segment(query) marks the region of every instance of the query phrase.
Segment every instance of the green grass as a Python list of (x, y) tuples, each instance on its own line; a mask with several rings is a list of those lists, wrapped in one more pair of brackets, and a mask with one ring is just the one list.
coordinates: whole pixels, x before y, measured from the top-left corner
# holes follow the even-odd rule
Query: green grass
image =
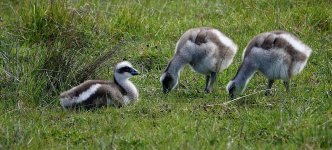
[[(298, 1), (292, 0), (230, 1), (232, 0), (218, 1), (118, 1), (52, 0), (48, 1), (34, 0), (29, 1), (5, 0), (0, 2), (0, 15), (3, 20), (0, 25), (0, 149), (114, 149), (271, 149), (332, 149), (332, 43), (332, 2), (325, 0), (312, 1), (308, 0)], [(234, 76), (241, 62), (241, 54), (248, 41), (258, 33), (278, 29), (283, 29), (295, 34), (313, 49), (312, 55), (302, 73), (291, 80), (291, 93), (287, 94), (280, 80), (274, 86), (275, 91), (272, 96), (266, 97), (261, 93), (254, 94), (224, 106), (215, 105), (210, 108), (206, 105), (220, 104), (230, 100), (225, 90), (225, 86)], [(181, 73), (180, 85), (168, 95), (162, 94), (159, 78), (173, 54), (176, 42), (187, 29), (200, 26), (208, 26), (217, 28), (233, 39), (239, 45), (239, 50), (232, 65), (218, 76), (218, 80), (211, 94), (204, 94), (204, 77), (192, 71), (187, 66)], [(140, 91), (140, 101), (133, 105), (118, 109), (110, 107), (91, 111), (84, 110), (72, 111), (61, 108), (58, 98), (59, 93), (78, 84), (78, 72), (114, 47), (122, 38), (125, 42), (107, 62), (103, 63), (86, 78), (91, 79), (112, 79), (113, 64), (122, 60), (129, 60), (143, 74), (132, 79)], [(252, 78), (243, 96), (262, 90), (266, 87), (267, 81), (259, 72)]]

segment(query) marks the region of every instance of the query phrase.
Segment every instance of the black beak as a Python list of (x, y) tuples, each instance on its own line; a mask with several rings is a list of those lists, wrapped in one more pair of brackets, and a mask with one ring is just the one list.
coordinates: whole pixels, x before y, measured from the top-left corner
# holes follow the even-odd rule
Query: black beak
[(133, 69), (131, 69), (130, 73), (133, 75), (139, 75), (139, 72), (137, 70)]
[(230, 99), (234, 99), (234, 97), (235, 97), (233, 93), (230, 93), (229, 95)]
[(163, 88), (163, 93), (165, 94), (169, 93), (170, 90), (166, 88)]

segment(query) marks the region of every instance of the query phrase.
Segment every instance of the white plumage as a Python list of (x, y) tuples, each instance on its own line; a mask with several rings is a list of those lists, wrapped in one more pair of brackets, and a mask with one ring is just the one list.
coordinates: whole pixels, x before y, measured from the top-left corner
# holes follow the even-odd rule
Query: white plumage
[(235, 55), (237, 51), (237, 46), (232, 40), (216, 29), (204, 27), (196, 28), (190, 29), (184, 33), (178, 41), (176, 45), (175, 54), (172, 59), (169, 63), (164, 73), (160, 76), (160, 81), (162, 84), (164, 93), (167, 93), (173, 89), (178, 83), (178, 79), (180, 75), (180, 72), (184, 65), (189, 64), (193, 70), (197, 72), (206, 76), (206, 84), (205, 91), (210, 92), (214, 83), (216, 80), (216, 75), (221, 69), (221, 71), (227, 68), (232, 62)]
[(293, 34), (283, 31), (274, 31), (262, 33), (256, 36), (249, 42), (244, 51), (242, 57), (243, 61), (236, 75), (233, 80), (229, 82), (226, 88), (232, 97), (242, 93), (254, 73), (258, 70), (264, 74), (268, 78), (269, 82), (267, 88), (266, 95), (270, 95), (270, 90), (275, 80), (279, 79), (283, 80), (287, 91), (289, 91), (289, 79), (293, 76), (301, 72), (306, 64), (308, 59), (310, 56), (312, 51), (309, 46), (305, 44), (295, 36)]
[(70, 108), (78, 106), (82, 106), (88, 108), (100, 107), (102, 106), (109, 105), (118, 106), (116, 107), (124, 106), (136, 101), (138, 98), (138, 91), (134, 84), (128, 79), (135, 75), (138, 75), (138, 71), (132, 67), (131, 63), (124, 61), (117, 64), (115, 68), (114, 75), (114, 82), (101, 80), (88, 80), (81, 84), (71, 89), (60, 94), (60, 104), (65, 108)]

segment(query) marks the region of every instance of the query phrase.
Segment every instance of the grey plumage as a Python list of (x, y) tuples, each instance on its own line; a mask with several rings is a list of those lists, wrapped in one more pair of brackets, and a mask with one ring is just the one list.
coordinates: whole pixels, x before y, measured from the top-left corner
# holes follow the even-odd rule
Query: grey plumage
[(233, 80), (229, 82), (227, 86), (227, 90), (232, 98), (235, 96), (242, 93), (253, 74), (258, 70), (264, 75), (268, 78), (268, 83), (267, 90), (265, 94), (268, 95), (270, 94), (270, 90), (275, 80), (279, 79), (283, 80), (287, 91), (289, 90), (289, 79), (293, 76), (301, 72), (306, 64), (312, 50), (305, 44), (295, 36), (293, 34), (283, 31), (274, 31), (262, 33), (254, 37), (248, 44), (243, 53), (243, 61), (239, 68), (237, 73)]
[(60, 94), (60, 101), (61, 105), (65, 108), (70, 108), (78, 106), (82, 106), (86, 108), (93, 108), (108, 105), (116, 106), (117, 107), (124, 106), (128, 104), (137, 100), (138, 98), (138, 92), (134, 84), (128, 79), (131, 77), (138, 74), (138, 71), (132, 67), (130, 63), (126, 61), (117, 64), (115, 68), (114, 75), (114, 82), (109, 81), (99, 80), (88, 80), (77, 86), (72, 88), (71, 89)]
[(190, 29), (184, 33), (178, 41), (176, 45), (175, 54), (172, 59), (169, 63), (165, 71), (161, 76), (160, 81), (162, 84), (164, 93), (167, 93), (173, 89), (177, 85), (180, 72), (184, 65), (188, 64), (197, 72), (202, 74), (206, 76), (206, 82), (205, 91), (210, 92), (215, 81), (218, 72), (227, 68), (232, 62), (235, 55), (237, 51), (237, 46), (232, 40), (216, 29), (205, 27), (197, 28)]

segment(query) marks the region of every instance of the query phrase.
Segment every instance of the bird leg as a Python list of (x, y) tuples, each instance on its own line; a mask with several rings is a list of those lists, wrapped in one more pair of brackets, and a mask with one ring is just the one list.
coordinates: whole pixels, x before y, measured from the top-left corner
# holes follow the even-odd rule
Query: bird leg
[(283, 83), (286, 89), (286, 91), (288, 94), (290, 90), (289, 87), (289, 81), (283, 81)]
[(274, 82), (274, 80), (269, 79), (268, 82), (267, 88), (265, 92), (265, 96), (267, 96), (271, 95), (271, 89)]
[(210, 75), (206, 75), (206, 79), (205, 92), (209, 93), (208, 92), (209, 85), (210, 79)]
[(210, 92), (212, 91), (212, 88), (216, 80), (216, 72), (212, 72), (210, 75), (206, 75), (206, 85), (205, 92), (209, 93)]

